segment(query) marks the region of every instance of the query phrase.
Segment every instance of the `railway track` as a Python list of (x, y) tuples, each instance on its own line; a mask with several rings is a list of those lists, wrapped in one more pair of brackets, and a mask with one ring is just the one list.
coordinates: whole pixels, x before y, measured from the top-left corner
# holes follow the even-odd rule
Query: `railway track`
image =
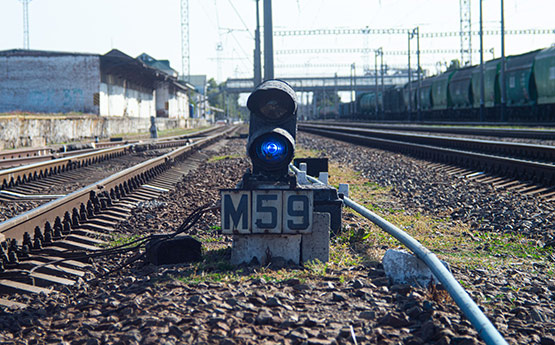
[(170, 150), (171, 148), (189, 144), (191, 140), (203, 137), (218, 128), (211, 128), (186, 136), (182, 136), (132, 143), (104, 143), (107, 148), (101, 149), (91, 149), (55, 154), (61, 158), (44, 160), (47, 156), (39, 155), (27, 158), (15, 158), (19, 160), (32, 159), (41, 161), (36, 163), (9, 169), (0, 170), (0, 200), (10, 201), (47, 200), (53, 199), (93, 182), (95, 178), (105, 177), (116, 170), (120, 170), (148, 159), (151, 151), (156, 155), (161, 150)]
[[(445, 291), (391, 284), (384, 271), (375, 258), (358, 265), (351, 253), (367, 253), (368, 249), (381, 251), (397, 245), (379, 237), (354, 237), (365, 223), (344, 212), (345, 219), (350, 227), (333, 245), (341, 261), (299, 270), (294, 267), (281, 269), (244, 267), (229, 268), (224, 248), (231, 244), (213, 227), (218, 221), (218, 216), (208, 212), (204, 222), (189, 233), (203, 242), (203, 263), (154, 267), (137, 262), (105, 278), (92, 280), (86, 274), (84, 283), (69, 287), (57, 283), (56, 292), (45, 296), (34, 294), (18, 294), (5, 297), (29, 306), (25, 310), (8, 309), (0, 319), (0, 325), (6, 325), (2, 335), (9, 339), (58, 339), (68, 342), (96, 339), (100, 342), (119, 342), (159, 343), (167, 341), (189, 343), (222, 343), (222, 339), (230, 343), (313, 343), (317, 344), (376, 343), (480, 343), (479, 336), (452, 301), (445, 299)], [(550, 327), (531, 318), (525, 310), (532, 310), (535, 314), (552, 321), (552, 302), (549, 280), (539, 280), (523, 273), (526, 268), (503, 259), (503, 271), (497, 271), (496, 267), (485, 269), (467, 269), (454, 263), (456, 278), (472, 289), (472, 293), (499, 327), (503, 335), (513, 343), (530, 343), (538, 337), (550, 339)], [(224, 184), (234, 186), (248, 165), (246, 159), (236, 157), (244, 153), (244, 141), (231, 140), (219, 146), (218, 155), (195, 174), (189, 174), (176, 191), (137, 209), (125, 223), (125, 235), (178, 227), (190, 211), (218, 196), (217, 190)], [(95, 274), (116, 266), (125, 259), (118, 257), (105, 260), (93, 259), (97, 266)], [(467, 249), (458, 242), (453, 257), (463, 256)], [(356, 150), (362, 160), (371, 150)], [(476, 256), (475, 246), (485, 244), (481, 241), (467, 250)], [(336, 152), (343, 157), (350, 157), (347, 150)], [(494, 258), (495, 251), (481, 254)], [(322, 140), (322, 147), (326, 147), (330, 141)], [(534, 270), (544, 273), (549, 267)], [(24, 321), (39, 319), (39, 324)], [(424, 234), (426, 239), (437, 235)], [(66, 262), (52, 264), (55, 268)]]
[(344, 121), (335, 123), (314, 121), (306, 124), (323, 124), (344, 125), (348, 124), (351, 127), (371, 129), (403, 132), (407, 131), (412, 132), (438, 133), (464, 135), (498, 137), (544, 140), (555, 140), (555, 130), (551, 129), (519, 128), (506, 128), (484, 127), (476, 127), (479, 126), (484, 126), (484, 124), (476, 124), (476, 126), (466, 126), (458, 124), (447, 125), (445, 124), (430, 125), (373, 123), (363, 122), (346, 122)]
[(56, 145), (48, 147), (27, 148), (12, 150), (0, 151), (0, 169), (5, 169), (14, 168), (19, 166), (31, 164), (90, 153), (97, 152), (106, 149), (129, 144), (140, 145), (152, 145), (157, 142), (170, 142), (196, 138), (207, 135), (211, 132), (216, 131), (218, 127), (212, 127), (189, 134), (161, 138), (159, 139), (135, 140), (126, 140), (104, 141), (91, 143), (64, 145)]
[[(48, 203), (0, 223), (0, 293), (22, 292), (27, 293), (49, 293), (52, 285), (71, 285), (86, 273), (89, 267), (84, 253), (93, 253), (101, 251), (115, 225), (128, 216), (131, 209), (138, 203), (153, 199), (172, 188), (179, 180), (183, 174), (194, 166), (187, 159), (198, 150), (231, 133), (236, 128), (220, 128), (219, 132), (198, 140), (192, 144), (180, 147), (162, 155), (143, 162)], [(0, 300), (0, 304), (11, 305), (12, 301)]]
[(299, 129), (311, 133), (351, 142), (409, 154), (415, 155), (430, 160), (459, 167), (461, 172), (466, 171), (469, 178), (478, 176), (498, 179), (499, 185), (511, 184), (502, 178), (508, 178), (512, 181), (517, 180), (522, 181), (518, 186), (527, 192), (538, 192), (549, 200), (555, 199), (555, 192), (553, 188), (555, 184), (555, 147), (550, 146), (463, 138), (455, 138), (444, 136), (435, 136), (391, 131), (318, 124), (299, 124)]

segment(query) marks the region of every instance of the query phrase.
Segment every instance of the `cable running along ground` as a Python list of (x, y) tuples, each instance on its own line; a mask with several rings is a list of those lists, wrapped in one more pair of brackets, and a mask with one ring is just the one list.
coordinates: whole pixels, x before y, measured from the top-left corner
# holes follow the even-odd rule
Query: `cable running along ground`
[[(136, 251), (146, 247), (147, 244), (154, 245), (161, 243), (173, 238), (178, 235), (187, 231), (193, 227), (202, 217), (205, 213), (210, 211), (219, 210), (220, 207), (219, 202), (215, 204), (214, 203), (206, 204), (194, 210), (184, 221), (175, 232), (163, 235), (163, 237), (151, 235), (117, 246), (110, 248), (92, 252), (88, 252), (81, 256), (77, 256), (46, 262), (31, 269), (28, 273), (31, 274), (36, 270), (45, 266), (57, 264), (69, 260), (90, 259), (94, 258), (119, 254)], [(141, 259), (146, 255), (146, 251), (142, 251), (127, 260), (122, 264), (111, 270), (97, 277), (99, 279), (118, 271), (135, 262)]]

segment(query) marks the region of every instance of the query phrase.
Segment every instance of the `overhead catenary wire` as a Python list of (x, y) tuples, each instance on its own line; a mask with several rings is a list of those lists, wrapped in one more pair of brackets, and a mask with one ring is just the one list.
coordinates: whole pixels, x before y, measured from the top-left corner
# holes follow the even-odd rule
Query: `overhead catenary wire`
[[(216, 1), (214, 1), (214, 11), (211, 12), (215, 14), (216, 18), (215, 17), (216, 22), (214, 22), (214, 18), (208, 13), (205, 7), (206, 2), (198, 1), (200, 4), (202, 9), (205, 13), (206, 17), (211, 21), (213, 26), (217, 28), (218, 34), (218, 40), (221, 44), (222, 41), (221, 36), (221, 30), (226, 30), (226, 33), (231, 35), (236, 44), (239, 48), (244, 57), (242, 60), (247, 60), (247, 61), (251, 66), (253, 63), (251, 54), (247, 54), (247, 53), (235, 35), (236, 30), (230, 29), (226, 29), (221, 27), (218, 13), (218, 7)], [(247, 32), (253, 37), (252, 34), (235, 8), (232, 3), (230, 3), (237, 14), (242, 23), (245, 27)], [(247, 71), (251, 68), (245, 61), (240, 62)], [(224, 60), (227, 58), (221, 58), (220, 56), (219, 60)], [(219, 47), (216, 49), (221, 49), (224, 47)], [(218, 60), (218, 58), (215, 59)]]
[(241, 15), (237, 10), (233, 4), (231, 0), (228, 0), (228, 1), (230, 5), (233, 9), (236, 14), (242, 23), (246, 30), (248, 32), (252, 39), (254, 39), (254, 36), (247, 25), (244, 21)]

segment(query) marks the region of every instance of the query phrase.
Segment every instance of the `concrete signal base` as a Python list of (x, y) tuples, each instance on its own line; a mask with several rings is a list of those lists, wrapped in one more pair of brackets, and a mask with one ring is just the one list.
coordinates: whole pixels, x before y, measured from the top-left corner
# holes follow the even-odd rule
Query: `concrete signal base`
[(287, 263), (300, 264), (317, 259), (322, 262), (329, 262), (330, 224), (330, 213), (314, 212), (312, 232), (307, 234), (258, 234), (234, 235), (233, 240), (231, 258), (231, 263), (237, 265), (245, 263), (248, 264), (255, 262), (262, 265), (268, 265), (278, 261)]

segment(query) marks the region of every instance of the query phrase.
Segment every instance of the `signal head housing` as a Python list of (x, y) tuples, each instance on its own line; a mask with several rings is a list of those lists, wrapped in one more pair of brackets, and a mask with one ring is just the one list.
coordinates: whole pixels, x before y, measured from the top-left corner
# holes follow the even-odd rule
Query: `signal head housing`
[(260, 84), (248, 98), (247, 107), (251, 112), (249, 130), (249, 137), (247, 145), (247, 153), (251, 159), (253, 166), (253, 173), (270, 176), (287, 175), (288, 165), (293, 158), (295, 146), (297, 101), (295, 92), (288, 84), (280, 80), (269, 80)]

